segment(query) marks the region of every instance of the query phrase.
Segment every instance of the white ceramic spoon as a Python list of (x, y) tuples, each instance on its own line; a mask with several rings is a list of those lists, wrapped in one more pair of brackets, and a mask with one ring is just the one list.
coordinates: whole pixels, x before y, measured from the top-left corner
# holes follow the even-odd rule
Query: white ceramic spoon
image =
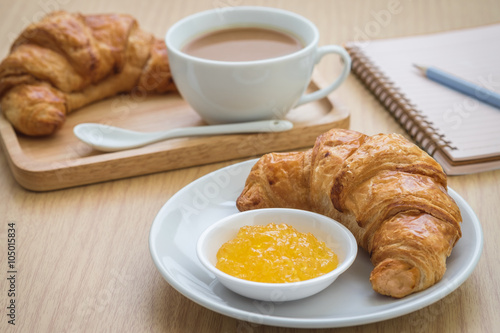
[(97, 150), (108, 152), (117, 151), (140, 147), (163, 140), (181, 137), (226, 134), (268, 132), (279, 132), (288, 130), (293, 128), (293, 124), (285, 120), (267, 120), (251, 122), (230, 124), (179, 128), (158, 132), (140, 132), (128, 130), (106, 125), (93, 123), (82, 123), (74, 127), (74, 134), (82, 141), (88, 144)]

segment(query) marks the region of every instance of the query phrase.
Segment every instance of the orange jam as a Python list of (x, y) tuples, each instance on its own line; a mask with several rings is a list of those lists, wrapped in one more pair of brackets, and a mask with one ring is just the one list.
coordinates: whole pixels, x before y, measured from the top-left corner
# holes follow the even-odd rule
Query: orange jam
[(327, 273), (336, 268), (338, 264), (338, 259), (335, 253), (327, 247), (325, 243), (317, 239), (310, 233), (305, 234), (286, 224), (279, 224), (271, 223), (265, 226), (247, 226), (240, 228), (236, 238), (223, 244), (217, 254), (217, 268), (226, 273), (239, 278), (258, 282), (279, 283), (303, 281), (317, 277)]

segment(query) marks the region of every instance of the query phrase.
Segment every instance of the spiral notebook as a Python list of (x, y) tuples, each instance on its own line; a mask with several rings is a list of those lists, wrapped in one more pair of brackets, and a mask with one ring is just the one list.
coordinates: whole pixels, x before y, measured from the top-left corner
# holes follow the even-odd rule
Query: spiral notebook
[(424, 77), (414, 64), (436, 67), (491, 90), (500, 92), (500, 24), (428, 35), (381, 40), (350, 42), (345, 45), (353, 60), (352, 71), (400, 124), (418, 145), (424, 149), (440, 163), (447, 174), (454, 175), (486, 171), (500, 168), (500, 109), (496, 108), (443, 86)]

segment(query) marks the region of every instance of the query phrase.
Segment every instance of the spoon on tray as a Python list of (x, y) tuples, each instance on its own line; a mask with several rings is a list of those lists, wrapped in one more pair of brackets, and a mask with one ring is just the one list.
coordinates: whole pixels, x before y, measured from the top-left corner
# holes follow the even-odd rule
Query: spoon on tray
[(251, 122), (217, 125), (213, 125), (179, 128), (157, 132), (139, 132), (101, 124), (93, 123), (84, 123), (76, 125), (73, 130), (75, 135), (82, 141), (88, 144), (98, 151), (111, 152), (141, 147), (153, 143), (169, 139), (182, 137), (212, 135), (225, 134), (250, 133), (267, 132), (279, 132), (289, 130), (294, 127), (290, 121), (284, 120), (265, 120)]

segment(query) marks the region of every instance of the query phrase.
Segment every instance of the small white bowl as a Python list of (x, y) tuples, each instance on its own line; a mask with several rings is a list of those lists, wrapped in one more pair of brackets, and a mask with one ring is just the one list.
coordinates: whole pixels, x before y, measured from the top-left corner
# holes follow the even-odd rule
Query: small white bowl
[[(355, 238), (349, 230), (338, 222), (325, 216), (307, 211), (294, 209), (272, 208), (247, 211), (229, 216), (215, 223), (205, 230), (200, 237), (197, 244), (197, 255), (202, 264), (227, 288), (241, 295), (258, 300), (275, 302), (288, 301), (304, 298), (320, 292), (331, 284), (341, 274), (348, 269), (355, 259), (358, 247)], [(215, 267), (217, 260), (216, 255), (220, 247), (226, 242), (236, 237), (237, 233), (241, 227), (248, 225), (266, 225), (270, 223), (278, 224), (285, 223), (292, 226), (300, 232), (305, 233), (310, 232), (319, 240), (324, 242), (337, 255), (339, 262), (338, 267), (332, 271), (319, 277), (299, 282), (281, 283), (265, 283), (246, 280), (234, 277), (221, 271)]]

